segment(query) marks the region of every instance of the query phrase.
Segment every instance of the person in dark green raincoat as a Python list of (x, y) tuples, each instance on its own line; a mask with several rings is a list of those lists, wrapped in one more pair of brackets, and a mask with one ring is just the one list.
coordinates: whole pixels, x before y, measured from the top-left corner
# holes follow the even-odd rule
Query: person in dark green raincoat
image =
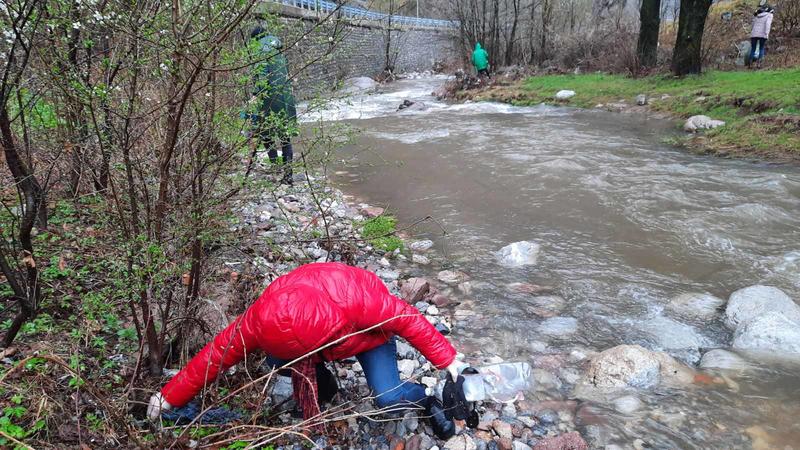
[(489, 64), (488, 53), (482, 48), (480, 43), (476, 43), (475, 48), (472, 54), (472, 62), (475, 68), (479, 75), (489, 76), (488, 68)]
[(276, 165), (278, 161), (278, 147), (283, 158), (283, 182), (292, 185), (292, 170), (293, 150), (290, 138), (297, 135), (297, 117), (295, 101), (292, 91), (292, 85), (288, 75), (287, 61), (282, 51), (281, 41), (258, 25), (251, 31), (251, 39), (257, 40), (261, 63), (257, 65), (253, 75), (253, 97), (256, 103), (256, 111), (250, 115), (256, 134), (260, 139), (267, 151), (270, 161)]

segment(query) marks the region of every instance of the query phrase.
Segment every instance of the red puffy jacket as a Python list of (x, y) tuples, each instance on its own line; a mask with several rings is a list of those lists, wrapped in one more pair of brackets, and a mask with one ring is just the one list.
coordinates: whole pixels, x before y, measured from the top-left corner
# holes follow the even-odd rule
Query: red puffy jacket
[(294, 360), (350, 334), (381, 324), (366, 332), (354, 335), (321, 350), (321, 357), (326, 360), (343, 359), (382, 345), (395, 334), (404, 338), (438, 368), (445, 368), (455, 359), (456, 351), (446, 338), (435, 329), (416, 308), (391, 294), (377, 276), (365, 270), (338, 263), (315, 263), (302, 266), (272, 282), (255, 303), (203, 348), (162, 390), (163, 397), (173, 406), (183, 406), (199, 393), (207, 381), (213, 381), (219, 373), (241, 361), (247, 353), (258, 349), (283, 360)]

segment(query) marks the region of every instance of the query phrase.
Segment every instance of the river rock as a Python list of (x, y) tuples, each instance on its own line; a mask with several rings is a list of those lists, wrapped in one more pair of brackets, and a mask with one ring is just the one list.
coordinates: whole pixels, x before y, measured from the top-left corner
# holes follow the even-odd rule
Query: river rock
[(732, 347), (737, 349), (758, 350), (773, 352), (800, 354), (800, 321), (792, 320), (783, 313), (779, 312), (769, 312), (753, 319), (737, 328), (734, 337)]
[(725, 125), (725, 122), (720, 120), (715, 120), (707, 116), (703, 115), (695, 115), (686, 120), (683, 127), (684, 131), (689, 132), (695, 132), (701, 129), (713, 129)]
[(641, 400), (637, 397), (633, 395), (626, 395), (618, 398), (613, 401), (614, 407), (616, 410), (624, 414), (630, 414), (640, 409), (642, 405)]
[(576, 332), (578, 328), (578, 324), (577, 319), (570, 317), (553, 317), (545, 320), (538, 326), (537, 331), (540, 333), (551, 336), (562, 336), (567, 334), (571, 334)]
[(430, 259), (427, 257), (423, 255), (418, 254), (414, 253), (416, 254), (412, 254), (412, 262), (416, 264), (422, 265), (426, 265), (430, 264)]
[(591, 359), (586, 375), (587, 382), (594, 386), (604, 388), (622, 388), (626, 387), (641, 388), (651, 388), (663, 382), (667, 382), (676, 384), (689, 383), (693, 380), (693, 372), (665, 353), (650, 351), (638, 345), (621, 345), (603, 351)]
[(725, 304), (725, 300), (709, 294), (703, 293), (685, 293), (672, 298), (666, 306), (666, 310), (682, 317), (706, 319), (712, 318), (718, 311), (721, 306)]
[(499, 419), (495, 419), (492, 424), (492, 428), (497, 435), (502, 438), (511, 439), (513, 438), (512, 427), (510, 424), (503, 421)]
[(438, 307), (442, 307), (446, 306), (450, 303), (450, 299), (444, 295), (442, 294), (436, 294), (432, 297), (430, 302)]
[(383, 215), (386, 209), (382, 208), (373, 206), (366, 206), (368, 207), (364, 207), (361, 211), (365, 216), (373, 218), (376, 217)]
[(575, 91), (569, 90), (559, 90), (555, 95), (555, 99), (561, 101), (567, 100), (576, 95)]
[(566, 306), (566, 301), (561, 296), (540, 296), (529, 298), (525, 300), (525, 310), (541, 317), (553, 317), (558, 315)]
[(402, 284), (400, 292), (403, 299), (410, 303), (415, 303), (421, 300), (430, 289), (430, 283), (425, 278), (410, 278)]
[(545, 286), (529, 283), (517, 282), (507, 284), (506, 289), (511, 292), (527, 294), (538, 294), (546, 292), (549, 292), (553, 290), (553, 286)]
[(397, 355), (402, 359), (411, 359), (415, 358), (417, 351), (410, 345), (403, 340), (398, 339), (396, 342)]
[(588, 445), (578, 432), (572, 432), (553, 437), (546, 438), (538, 442), (533, 448), (533, 450), (588, 450)]
[(699, 333), (694, 327), (661, 315), (636, 323), (642, 335), (646, 335), (657, 349), (666, 351), (693, 365), (700, 360), (700, 348), (713, 347), (717, 344)]
[(437, 279), (442, 282), (453, 285), (461, 283), (467, 279), (467, 275), (462, 272), (458, 271), (446, 270), (442, 270), (437, 275)]
[(405, 379), (410, 378), (413, 374), (414, 370), (419, 367), (419, 362), (414, 359), (404, 359), (406, 360), (401, 360), (397, 362), (399, 372)]
[(446, 450), (476, 450), (477, 448), (475, 442), (472, 437), (467, 434), (461, 434), (451, 438), (445, 443), (444, 448)]
[(752, 365), (743, 358), (735, 353), (721, 349), (713, 349), (704, 354), (700, 362), (699, 367), (703, 369), (743, 370), (748, 370), (753, 368)]
[(800, 323), (800, 307), (787, 295), (776, 287), (760, 285), (755, 285), (738, 290), (731, 294), (725, 313), (725, 322), (728, 327), (734, 329), (768, 312), (777, 312), (793, 322)]
[(434, 245), (433, 241), (429, 240), (421, 240), (410, 243), (409, 247), (412, 251), (423, 252), (428, 250)]
[(536, 264), (540, 250), (540, 245), (529, 241), (518, 241), (510, 244), (500, 249), (496, 254), (501, 264), (508, 267), (517, 267)]
[(518, 440), (514, 440), (512, 446), (512, 450), (532, 450), (530, 446)]
[(377, 82), (371, 78), (367, 77), (353, 77), (344, 80), (340, 92), (347, 94), (355, 94), (374, 92), (378, 86)]
[(385, 281), (388, 282), (394, 281), (398, 279), (401, 274), (397, 271), (389, 269), (379, 269), (375, 271), (375, 274)]

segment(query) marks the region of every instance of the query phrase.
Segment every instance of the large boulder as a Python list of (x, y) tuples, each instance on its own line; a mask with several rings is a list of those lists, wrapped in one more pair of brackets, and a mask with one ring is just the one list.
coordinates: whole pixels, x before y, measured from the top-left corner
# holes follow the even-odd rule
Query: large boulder
[(695, 132), (702, 129), (713, 129), (725, 125), (725, 122), (720, 120), (715, 120), (707, 116), (703, 115), (695, 115), (686, 120), (683, 127), (684, 131), (689, 132)]
[(666, 310), (680, 317), (707, 319), (714, 317), (721, 306), (725, 304), (725, 300), (709, 294), (703, 293), (685, 293), (672, 298), (666, 306)]
[(735, 334), (732, 346), (737, 349), (757, 350), (773, 352), (800, 354), (800, 320), (793, 320), (782, 312), (769, 312), (740, 325)]
[(690, 383), (693, 379), (693, 371), (663, 352), (654, 352), (637, 345), (621, 345), (603, 351), (591, 359), (586, 376), (586, 381), (595, 387), (610, 388), (652, 388), (662, 383), (671, 384), (679, 384)]
[(725, 312), (725, 322), (728, 327), (736, 329), (758, 317), (770, 312), (776, 312), (793, 322), (800, 323), (800, 307), (787, 295), (779, 289), (771, 286), (755, 285), (735, 291), (730, 297)]
[(497, 256), (501, 264), (508, 267), (517, 267), (527, 265), (532, 265), (536, 264), (540, 250), (540, 245), (529, 241), (519, 241), (508, 245), (502, 248), (497, 252)]

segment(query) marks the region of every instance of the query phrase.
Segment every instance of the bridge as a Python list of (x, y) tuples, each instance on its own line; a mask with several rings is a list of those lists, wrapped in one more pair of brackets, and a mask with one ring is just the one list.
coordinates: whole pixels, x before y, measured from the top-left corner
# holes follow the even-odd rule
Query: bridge
[(323, 0), (266, 0), (259, 6), (271, 14), (276, 14), (283, 25), (279, 33), (285, 42), (294, 43), (286, 51), (297, 94), (301, 97), (310, 97), (321, 91), (327, 91), (344, 79), (356, 76), (374, 77), (382, 73), (389, 57), (396, 73), (430, 70), (438, 64), (453, 61), (458, 33), (458, 22), (447, 20), (391, 15)]
[(319, 0), (269, 0), (270, 2), (304, 10), (321, 16), (330, 14), (335, 12), (338, 16), (357, 21), (362, 20), (386, 23), (391, 23), (395, 25), (414, 27), (439, 28), (458, 28), (459, 24), (457, 21), (406, 16), (383, 13), (368, 10), (362, 8), (344, 5), (339, 5), (331, 1)]

